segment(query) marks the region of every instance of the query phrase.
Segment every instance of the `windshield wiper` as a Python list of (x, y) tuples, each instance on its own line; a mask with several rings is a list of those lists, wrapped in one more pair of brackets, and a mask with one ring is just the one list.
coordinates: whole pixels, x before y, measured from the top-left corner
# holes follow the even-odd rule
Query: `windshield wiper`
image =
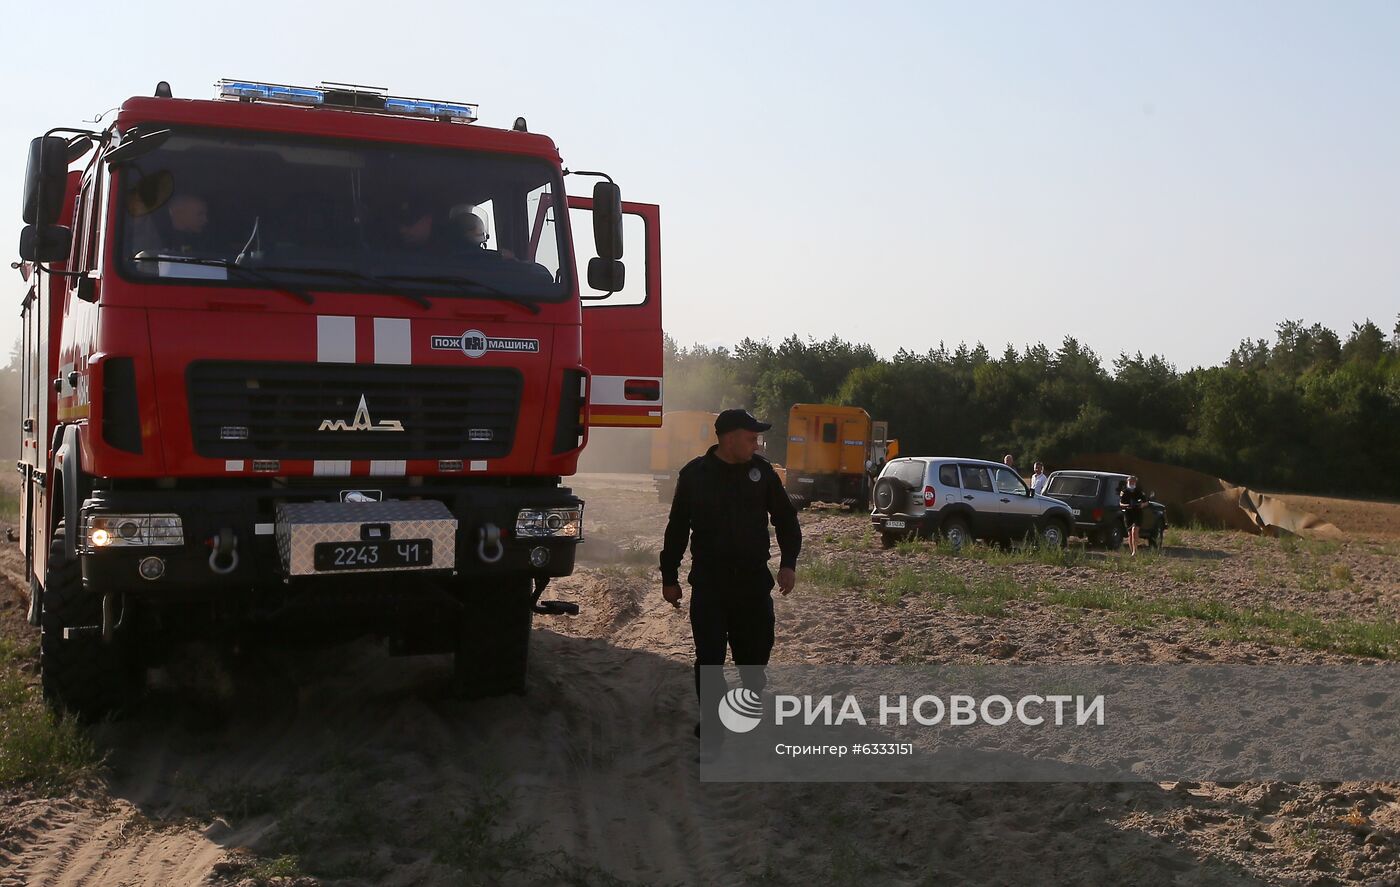
[(351, 269), (296, 266), (264, 266), (259, 269), (264, 272), (281, 273), (297, 273), (328, 276), (360, 281), (377, 287), (388, 293), (411, 301), (423, 308), (431, 308), (431, 302), (427, 297), (395, 288), (388, 282), (391, 278), (378, 277)]
[(534, 314), (538, 314), (541, 310), (536, 302), (517, 296), (473, 278), (457, 275), (384, 275), (382, 279), (393, 281), (434, 283), (452, 286), (467, 286), (479, 288), (481, 293), (469, 293), (468, 296), (478, 298), (495, 298), (521, 305)]
[(267, 287), (293, 296), (307, 304), (313, 304), (316, 298), (305, 290), (279, 282), (256, 271), (237, 264), (229, 260), (201, 257), (156, 254), (151, 255), (142, 253), (131, 257), (134, 262), (163, 262), (221, 268), (239, 274), (249, 281), (261, 284)]

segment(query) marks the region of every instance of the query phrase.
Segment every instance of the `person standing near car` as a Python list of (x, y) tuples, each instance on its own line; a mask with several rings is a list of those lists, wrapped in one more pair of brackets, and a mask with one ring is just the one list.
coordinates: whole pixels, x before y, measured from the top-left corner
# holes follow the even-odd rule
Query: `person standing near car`
[(794, 589), (801, 536), (796, 510), (770, 462), (756, 454), (758, 434), (772, 427), (741, 408), (722, 411), (714, 423), (718, 443), (680, 469), (659, 561), (664, 599), (679, 610), (682, 594), (678, 573), (687, 544), (692, 552), (692, 566), (687, 578), (693, 592), (689, 614), (695, 648), (695, 685), (707, 737), (719, 738), (718, 705), (726, 690), (722, 682), (701, 682), (702, 666), (723, 666), (727, 649), (731, 650), (745, 688), (759, 694), (767, 683), (765, 670), (774, 641), (775, 619), (771, 591), (776, 582), (767, 565), (770, 554), (769, 521), (775, 529), (781, 557), (776, 584), (784, 596)]
[(1034, 464), (1030, 483), (1033, 493), (1038, 496), (1043, 494), (1048, 478), (1044, 471), (1044, 466), (1042, 462), (1038, 461)]
[(1122, 509), (1125, 522), (1128, 528), (1128, 536), (1130, 556), (1135, 556), (1140, 536), (1140, 531), (1143, 521), (1144, 506), (1147, 500), (1146, 495), (1138, 488), (1138, 478), (1134, 476), (1128, 476), (1120, 494), (1120, 505)]

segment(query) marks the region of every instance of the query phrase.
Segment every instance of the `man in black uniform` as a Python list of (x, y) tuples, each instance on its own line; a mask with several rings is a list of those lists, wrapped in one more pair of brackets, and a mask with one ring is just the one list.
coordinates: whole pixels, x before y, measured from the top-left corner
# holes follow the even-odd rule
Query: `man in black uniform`
[(1130, 556), (1135, 556), (1140, 537), (1140, 529), (1143, 525), (1143, 518), (1144, 506), (1147, 501), (1147, 497), (1138, 487), (1138, 478), (1130, 475), (1120, 491), (1120, 504), (1129, 532), (1128, 538), (1130, 551)]
[(688, 543), (692, 552), (692, 568), (687, 578), (693, 593), (689, 612), (696, 651), (695, 680), (703, 722), (718, 740), (717, 707), (725, 691), (722, 682), (701, 682), (701, 666), (723, 666), (728, 646), (746, 689), (760, 694), (766, 683), (765, 669), (774, 641), (773, 576), (767, 565), (770, 554), (769, 520), (775, 528), (781, 554), (777, 585), (784, 596), (793, 589), (801, 534), (796, 511), (769, 461), (756, 454), (758, 433), (771, 428), (743, 409), (724, 410), (714, 422), (718, 443), (680, 469), (660, 559), (664, 599), (679, 609), (682, 593), (677, 573)]

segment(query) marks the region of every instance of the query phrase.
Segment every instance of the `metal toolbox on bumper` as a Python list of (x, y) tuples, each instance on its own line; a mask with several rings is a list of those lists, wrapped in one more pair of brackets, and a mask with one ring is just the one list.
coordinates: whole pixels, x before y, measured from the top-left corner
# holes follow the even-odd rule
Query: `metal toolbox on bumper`
[[(276, 512), (275, 537), (284, 573), (289, 576), (328, 575), (337, 572), (372, 572), (418, 570), (446, 570), (454, 568), (457, 521), (445, 505), (438, 500), (393, 500), (368, 502), (279, 503)], [(404, 556), (403, 548), (419, 542), (412, 559)]]

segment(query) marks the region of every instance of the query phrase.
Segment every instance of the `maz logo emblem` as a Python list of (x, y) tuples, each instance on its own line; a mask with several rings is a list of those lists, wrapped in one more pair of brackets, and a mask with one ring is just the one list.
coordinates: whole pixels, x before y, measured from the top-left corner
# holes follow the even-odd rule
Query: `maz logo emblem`
[(363, 393), (353, 419), (349, 424), (342, 419), (331, 420), (323, 419), (317, 431), (384, 431), (401, 432), (405, 431), (400, 420), (383, 420), (375, 424), (369, 414), (365, 397)]

